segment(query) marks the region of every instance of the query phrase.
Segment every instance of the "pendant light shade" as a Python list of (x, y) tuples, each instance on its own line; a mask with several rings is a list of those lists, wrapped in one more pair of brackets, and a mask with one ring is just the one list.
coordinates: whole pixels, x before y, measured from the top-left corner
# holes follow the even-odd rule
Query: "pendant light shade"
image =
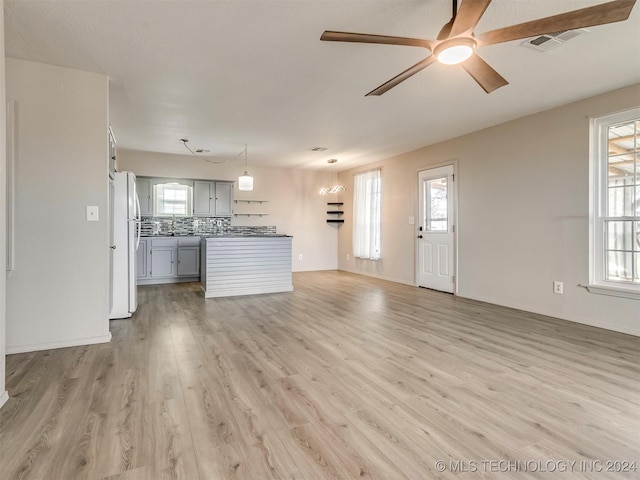
[(238, 182), (238, 189), (241, 191), (252, 191), (253, 189), (253, 177), (250, 176), (246, 170), (245, 171), (243, 175), (239, 177)]
[(245, 144), (244, 154), (245, 160), (245, 169), (244, 174), (239, 177), (238, 182), (238, 189), (241, 191), (253, 191), (253, 177), (248, 174), (247, 167), (247, 145)]

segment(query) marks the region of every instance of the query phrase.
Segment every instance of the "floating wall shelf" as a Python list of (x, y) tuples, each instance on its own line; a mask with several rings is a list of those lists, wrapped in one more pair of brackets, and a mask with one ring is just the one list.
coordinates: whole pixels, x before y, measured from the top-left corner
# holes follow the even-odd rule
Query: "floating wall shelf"
[[(241, 217), (239, 216), (250, 217), (254, 216), (257, 217), (262, 217), (270, 214), (261, 212), (253, 212), (234, 212), (234, 217)], [(259, 204), (261, 205), (268, 202), (267, 200), (242, 199), (241, 199), (234, 199), (235, 204)]]
[[(331, 209), (332, 210), (327, 210), (327, 214), (329, 215), (333, 215), (338, 216), (342, 215), (344, 212), (343, 210), (339, 210)], [(328, 223), (344, 223), (344, 219), (334, 218), (330, 218), (325, 221)], [(341, 202), (329, 202), (328, 201), (327, 206), (332, 207), (340, 207), (344, 204)]]

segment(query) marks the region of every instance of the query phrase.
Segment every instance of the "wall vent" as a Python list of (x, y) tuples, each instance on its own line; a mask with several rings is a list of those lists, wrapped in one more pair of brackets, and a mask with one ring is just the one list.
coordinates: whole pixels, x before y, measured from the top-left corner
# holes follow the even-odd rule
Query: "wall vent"
[(569, 40), (577, 36), (588, 32), (588, 29), (576, 29), (578, 30), (560, 31), (542, 35), (522, 42), (521, 45), (529, 47), (539, 51), (547, 51), (557, 47)]

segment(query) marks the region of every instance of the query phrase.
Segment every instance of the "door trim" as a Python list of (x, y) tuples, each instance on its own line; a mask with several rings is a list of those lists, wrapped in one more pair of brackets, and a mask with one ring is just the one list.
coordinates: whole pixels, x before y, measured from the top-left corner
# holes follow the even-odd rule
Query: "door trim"
[(453, 173), (454, 177), (453, 186), (454, 203), (452, 215), (455, 227), (453, 234), (454, 246), (453, 244), (454, 260), (453, 265), (455, 280), (453, 288), (453, 295), (458, 295), (459, 278), (459, 231), (460, 225), (458, 220), (459, 198), (459, 191), (458, 187), (459, 183), (458, 160), (454, 159), (447, 161), (424, 165), (416, 168), (415, 173), (414, 217), (417, 221), (414, 222), (414, 285), (419, 288), (419, 246), (418, 237), (420, 223), (419, 219), (420, 205), (420, 181), (419, 177), (421, 171), (436, 169), (442, 167), (453, 166)]

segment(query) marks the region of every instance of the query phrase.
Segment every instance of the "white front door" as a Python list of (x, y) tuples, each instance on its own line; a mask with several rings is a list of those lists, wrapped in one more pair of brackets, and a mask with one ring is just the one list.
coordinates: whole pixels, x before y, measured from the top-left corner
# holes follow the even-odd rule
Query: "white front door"
[(455, 259), (454, 236), (455, 229), (454, 214), (455, 190), (453, 186), (454, 176), (453, 165), (419, 171), (419, 213), (418, 236), (418, 286), (451, 293), (455, 292)]

